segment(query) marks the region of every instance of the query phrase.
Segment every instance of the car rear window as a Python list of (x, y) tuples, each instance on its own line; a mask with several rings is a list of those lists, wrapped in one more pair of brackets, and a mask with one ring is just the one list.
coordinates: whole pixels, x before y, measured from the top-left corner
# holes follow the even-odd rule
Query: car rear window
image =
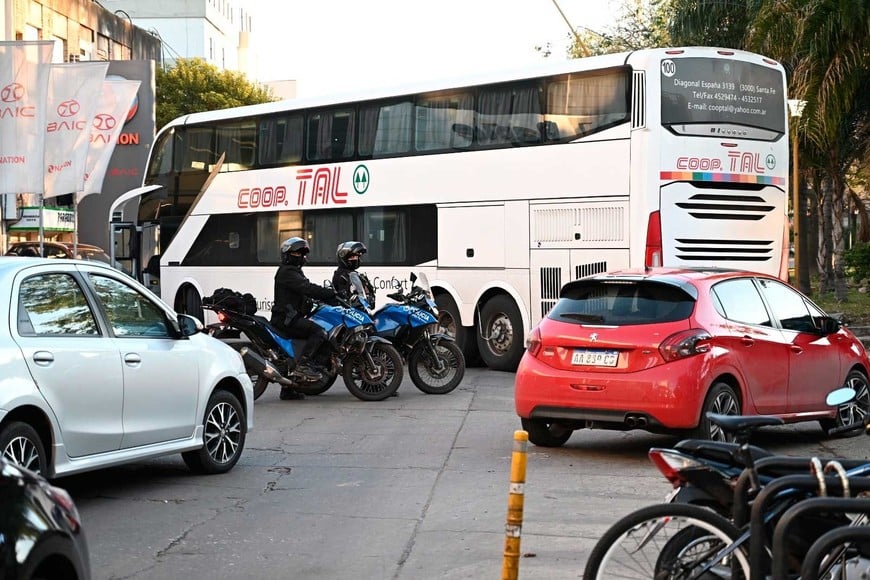
[(582, 280), (566, 284), (562, 290), (560, 299), (547, 315), (549, 319), (578, 324), (623, 325), (634, 325), (676, 321), (687, 319), (693, 311), (695, 300), (681, 288), (669, 284), (645, 280), (641, 281), (622, 281)]

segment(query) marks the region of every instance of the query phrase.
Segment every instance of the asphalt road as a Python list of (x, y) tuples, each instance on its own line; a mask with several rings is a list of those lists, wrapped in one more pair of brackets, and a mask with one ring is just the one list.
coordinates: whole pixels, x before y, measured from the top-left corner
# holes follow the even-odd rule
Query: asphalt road
[[(513, 374), (470, 368), (461, 386), (448, 396), (423, 395), (405, 378), (399, 397), (376, 403), (357, 401), (338, 383), (324, 395), (300, 401), (280, 401), (274, 386), (255, 404), (255, 430), (249, 434), (245, 452), (233, 472), (218, 476), (192, 476), (177, 456), (62, 479), (55, 482), (70, 491), (81, 512), (88, 537), (94, 579), (392, 579), (396, 580), (501, 578), (513, 438), (520, 424), (512, 409)], [(661, 500), (671, 488), (645, 456), (649, 446), (669, 446), (677, 439), (640, 432), (579, 431), (562, 449), (544, 449), (529, 444), (519, 578), (550, 579), (580, 578), (587, 555), (602, 532), (626, 512)], [(796, 455), (867, 457), (867, 438), (826, 441), (815, 423), (764, 430), (753, 442), (778, 452)]]

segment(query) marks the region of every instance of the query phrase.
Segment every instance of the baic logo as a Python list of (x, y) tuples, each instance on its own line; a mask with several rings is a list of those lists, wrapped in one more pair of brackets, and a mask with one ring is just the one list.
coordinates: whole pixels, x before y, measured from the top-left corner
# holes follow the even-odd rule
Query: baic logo
[(23, 100), (25, 93), (24, 85), (14, 82), (5, 86), (0, 92), (0, 100), (7, 103), (15, 102)]
[(107, 131), (111, 130), (116, 126), (117, 122), (113, 116), (105, 113), (101, 113), (94, 116), (93, 127), (96, 129), (102, 131)]
[(71, 117), (77, 115), (80, 111), (80, 105), (78, 101), (74, 100), (66, 100), (59, 104), (57, 108), (57, 114), (61, 117)]

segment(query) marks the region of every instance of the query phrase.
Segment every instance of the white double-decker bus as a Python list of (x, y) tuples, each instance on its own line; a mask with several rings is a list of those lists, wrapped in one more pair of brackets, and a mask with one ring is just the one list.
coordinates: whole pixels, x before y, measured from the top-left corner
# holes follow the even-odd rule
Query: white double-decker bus
[(788, 146), (785, 75), (781, 64), (748, 52), (697, 47), (645, 50), (545, 64), (531, 70), (315, 100), (292, 100), (188, 115), (170, 122), (156, 137), (142, 188), (122, 199), (139, 197), (138, 223), (134, 224), (136, 256), (124, 256), (148, 283), (179, 310), (203, 317), (200, 300), (221, 286), (252, 293), (268, 317), (281, 241), (294, 235), (308, 239), (312, 248), (306, 272), (312, 281), (331, 280), (337, 244), (347, 240), (361, 240), (368, 248), (362, 267), (377, 286), (379, 304), (396, 284), (407, 284), (410, 271), (425, 271), (439, 304), (467, 357), (479, 356), (491, 369), (514, 370), (522, 354), (525, 335), (556, 301), (562, 284), (579, 277), (624, 267), (667, 265), (737, 267), (787, 277), (788, 234), (787, 209)]

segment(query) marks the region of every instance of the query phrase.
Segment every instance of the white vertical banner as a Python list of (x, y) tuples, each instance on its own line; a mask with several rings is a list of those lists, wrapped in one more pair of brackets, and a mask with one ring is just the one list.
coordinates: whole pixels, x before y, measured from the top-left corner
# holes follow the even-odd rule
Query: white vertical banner
[(46, 129), (44, 163), (45, 198), (77, 192), (83, 190), (86, 163), (92, 124), (109, 64), (108, 62), (83, 62), (85, 63), (51, 64), (46, 111)]
[(141, 83), (133, 80), (104, 80), (99, 104), (93, 120), (90, 137), (90, 141), (85, 169), (85, 180), (83, 189), (77, 195), (77, 201), (90, 194), (101, 192), (103, 181), (119, 134)]
[(43, 164), (46, 110), (45, 106), (53, 41), (0, 41), (0, 193), (43, 193)]

